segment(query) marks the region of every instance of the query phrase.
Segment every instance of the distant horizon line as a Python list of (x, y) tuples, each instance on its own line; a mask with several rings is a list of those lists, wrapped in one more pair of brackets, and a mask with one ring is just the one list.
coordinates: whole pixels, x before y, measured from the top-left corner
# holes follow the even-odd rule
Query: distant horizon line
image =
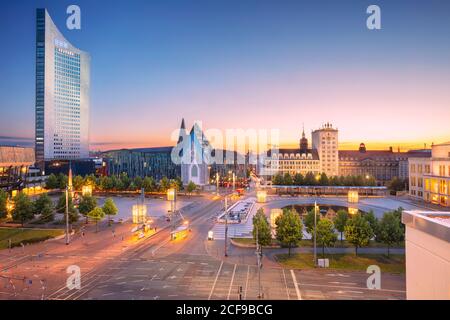
[[(440, 141), (429, 143), (409, 141), (392, 141), (388, 142), (376, 141), (344, 141), (339, 143), (339, 150), (357, 150), (362, 142), (363, 142), (368, 150), (388, 150), (392, 147), (394, 151), (398, 150), (403, 151), (422, 149), (429, 149), (433, 143), (435, 144), (444, 143), (448, 141)], [(168, 143), (157, 143), (149, 146), (149, 143), (143, 142), (100, 142), (91, 142), (89, 150), (91, 152), (102, 152), (111, 150), (124, 149), (150, 148), (165, 147), (172, 146)], [(34, 147), (34, 138), (25, 137), (0, 136), (0, 145), (26, 147)], [(299, 147), (298, 144), (286, 142), (280, 144), (280, 148), (295, 148)]]

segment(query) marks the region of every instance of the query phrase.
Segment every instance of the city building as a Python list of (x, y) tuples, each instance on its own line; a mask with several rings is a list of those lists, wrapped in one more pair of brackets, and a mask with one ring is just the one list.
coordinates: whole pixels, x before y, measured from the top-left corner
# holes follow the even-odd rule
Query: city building
[(448, 207), (450, 204), (450, 142), (440, 144), (432, 145), (431, 156), (427, 157), (413, 157), (409, 158), (409, 193), (412, 198), (423, 200), (423, 201)]
[(8, 146), (0, 146), (0, 188), (9, 191), (22, 189), (26, 187), (27, 177), (29, 174), (30, 166), (34, 165), (35, 159), (34, 151), (32, 148)]
[(200, 125), (196, 121), (188, 134), (185, 128), (184, 118), (179, 133), (179, 143), (177, 144), (177, 148), (181, 148), (180, 152), (181, 168), (181, 179), (184, 185), (187, 185), (191, 181), (200, 186), (204, 186), (210, 184), (210, 168), (212, 152), (213, 149), (203, 132)]
[(321, 174), (321, 164), (317, 150), (315, 149), (308, 148), (308, 141), (303, 128), (302, 137), (299, 142), (299, 148), (294, 149), (290, 148), (283, 148), (270, 150), (267, 152), (267, 156), (262, 157), (263, 170), (259, 170), (262, 175), (269, 178), (277, 174), (283, 174), (288, 173), (292, 175), (299, 173), (304, 175), (310, 172), (317, 174)]
[(391, 146), (388, 150), (367, 150), (365, 144), (361, 143), (358, 150), (339, 150), (338, 129), (333, 128), (332, 124), (328, 123), (320, 128), (312, 132), (312, 143), (311, 148), (308, 148), (308, 141), (303, 130), (298, 148), (293, 149), (285, 148), (269, 150), (267, 155), (260, 156), (259, 174), (268, 180), (275, 175), (288, 173), (294, 175), (297, 173), (304, 175), (309, 172), (315, 175), (325, 173), (329, 176), (359, 176), (376, 179), (378, 185), (385, 185), (393, 179), (397, 178), (405, 180), (405, 188), (407, 185), (407, 180), (409, 176), (409, 170), (408, 159), (412, 157), (417, 158), (425, 158), (430, 157), (431, 153), (430, 149), (412, 150), (405, 152), (394, 152)]
[(427, 157), (431, 154), (430, 150), (413, 150), (405, 152), (394, 152), (391, 146), (388, 150), (367, 150), (365, 144), (361, 143), (358, 150), (339, 150), (339, 174), (343, 176), (366, 176), (373, 177), (379, 184), (384, 185), (396, 177), (402, 179), (408, 179), (408, 159), (411, 157), (416, 157), (420, 158)]
[(332, 124), (328, 123), (323, 126), (323, 127), (312, 132), (312, 149), (317, 151), (318, 155), (320, 159), (320, 172), (324, 173), (328, 176), (335, 176), (339, 175), (339, 162), (338, 149), (339, 145), (338, 138), (338, 129), (333, 128)]
[(76, 48), (66, 40), (55, 25), (46, 9), (37, 9), (36, 29), (36, 76), (35, 119), (35, 156), (38, 165), (44, 170), (43, 161), (81, 159), (89, 157), (89, 128), (90, 90), (90, 58), (89, 54)]
[(450, 300), (450, 212), (438, 212), (404, 211), (402, 214), (402, 221), (406, 226), (405, 243), (406, 267), (406, 295), (408, 300)]
[(173, 179), (181, 176), (181, 166), (172, 162), (171, 155), (173, 147), (155, 147), (153, 148), (148, 148), (126, 149), (106, 151), (102, 155), (106, 170), (107, 175), (119, 175), (126, 172), (129, 177), (133, 178), (138, 176), (143, 177), (148, 176), (152, 177), (156, 180), (159, 180), (165, 177)]

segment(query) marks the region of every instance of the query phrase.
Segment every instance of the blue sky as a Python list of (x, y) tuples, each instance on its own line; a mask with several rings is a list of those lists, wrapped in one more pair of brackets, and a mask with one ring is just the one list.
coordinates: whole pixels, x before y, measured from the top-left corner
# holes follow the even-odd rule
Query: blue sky
[[(450, 140), (448, 121), (450, 117), (450, 40), (450, 1), (372, 1), (359, 0), (325, 1), (266, 1), (262, 0), (146, 1), (19, 1), (2, 2), (0, 34), (4, 44), (0, 53), (0, 137), (33, 138), (34, 126), (34, 82), (35, 8), (45, 7), (65, 37), (77, 47), (91, 53), (91, 140), (94, 145), (149, 146), (170, 144), (170, 134), (184, 116), (189, 126), (195, 120), (202, 120), (206, 128), (280, 128), (285, 144), (296, 143), (303, 122), (307, 130), (314, 129), (324, 122), (331, 121), (341, 129), (341, 141), (355, 144), (362, 141), (410, 144), (446, 140)], [(366, 27), (366, 7), (371, 4), (380, 5), (382, 12), (382, 31), (369, 31)], [(82, 29), (69, 31), (65, 26), (66, 9), (72, 3), (81, 7)]]

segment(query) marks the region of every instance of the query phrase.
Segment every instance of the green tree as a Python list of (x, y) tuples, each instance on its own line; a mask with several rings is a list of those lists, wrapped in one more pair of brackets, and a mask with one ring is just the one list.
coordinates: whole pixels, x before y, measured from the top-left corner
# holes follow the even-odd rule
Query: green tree
[(82, 188), (84, 185), (84, 178), (81, 176), (80, 175), (76, 175), (73, 179), (72, 183), (73, 185), (74, 190), (78, 190), (76, 191), (82, 190)]
[(316, 184), (316, 180), (314, 174), (312, 172), (308, 172), (308, 174), (307, 172), (304, 178), (304, 185), (309, 186), (315, 185)]
[(341, 242), (342, 244), (344, 229), (346, 225), (349, 218), (348, 213), (346, 210), (341, 209), (337, 211), (336, 216), (334, 220), (334, 225), (337, 231), (340, 232), (340, 236)]
[(405, 190), (407, 183), (406, 185), (405, 180), (401, 179), (397, 178), (399, 177), (394, 177), (388, 184), (389, 191), (390, 190), (394, 192), (401, 191)]
[(95, 221), (96, 223), (96, 234), (98, 231), (98, 222), (104, 218), (105, 216), (105, 214), (102, 208), (100, 207), (95, 207), (94, 209), (90, 211), (87, 215), (87, 217)]
[(284, 246), (288, 246), (288, 255), (291, 256), (291, 247), (296, 246), (301, 242), (302, 236), (303, 225), (301, 220), (297, 212), (293, 209), (285, 209), (281, 215), (276, 219), (276, 234), (277, 240)]
[(266, 246), (271, 244), (271, 238), (272, 240), (270, 226), (268, 222), (267, 218), (264, 212), (263, 208), (260, 208), (254, 216), (253, 219), (253, 239), (256, 240), (257, 233), (258, 235), (258, 243), (262, 246)]
[(100, 177), (99, 186), (101, 190), (108, 191), (112, 190), (114, 186), (111, 177), (105, 176)]
[(143, 184), (143, 180), (140, 176), (136, 176), (134, 179), (134, 184), (138, 190), (141, 190)]
[(21, 192), (19, 192), (13, 199), (14, 203), (14, 207), (12, 211), (12, 217), (14, 221), (20, 221), (22, 225), (23, 226), (25, 222), (29, 221), (29, 220), (33, 219), (34, 215), (33, 210), (33, 204), (29, 198), (25, 193)]
[[(78, 213), (73, 203), (73, 200), (71, 195), (69, 192), (68, 197), (68, 204), (69, 222), (72, 223), (78, 221)], [(58, 200), (56, 208), (56, 211), (59, 213), (65, 214), (66, 204), (66, 197), (65, 193), (62, 193)]]
[(272, 184), (275, 185), (282, 185), (284, 184), (284, 180), (282, 175), (280, 174), (276, 174), (272, 179)]
[(329, 179), (325, 172), (324, 172), (320, 175), (319, 184), (322, 186), (328, 186), (329, 184)]
[(128, 176), (127, 173), (123, 172), (124, 173), (121, 173), (119, 178), (120, 180), (120, 186), (119, 190), (128, 190), (130, 186), (131, 182), (131, 180)]
[(377, 232), (377, 240), (387, 245), (387, 254), (389, 258), (390, 253), (390, 249), (392, 245), (400, 243), (404, 237), (404, 232), (401, 226), (402, 224), (399, 218), (392, 212), (385, 212), (379, 224)]
[(53, 173), (49, 175), (46, 181), (46, 189), (55, 189), (59, 188), (59, 183), (58, 179), (55, 174), (54, 175)]
[(377, 234), (378, 225), (379, 223), (377, 218), (376, 218), (374, 213), (373, 210), (370, 210), (369, 212), (363, 215), (363, 217), (369, 224), (372, 230), (375, 235)]
[(92, 186), (93, 190), (94, 188), (95, 190), (98, 185), (99, 184), (95, 175), (91, 174), (86, 176), (85, 176), (84, 180), (84, 184)]
[[(313, 240), (314, 231), (315, 217), (314, 206), (312, 209), (308, 211), (306, 215), (305, 214), (303, 223), (306, 228), (306, 230), (311, 236), (311, 240)], [(318, 209), (316, 215), (316, 222), (320, 221), (321, 215)]]
[(290, 174), (286, 172), (284, 175), (283, 180), (283, 184), (289, 186), (293, 184), (293, 180), (291, 175)]
[(300, 173), (296, 173), (293, 180), (293, 184), (297, 186), (303, 185), (304, 179), (303, 175)]
[(97, 205), (97, 199), (92, 196), (83, 196), (80, 201), (79, 204), (78, 209), (80, 213), (86, 217), (86, 223), (88, 223), (88, 215), (91, 211), (95, 209)]
[(359, 215), (356, 215), (347, 221), (347, 224), (344, 229), (344, 234), (347, 241), (355, 246), (355, 254), (358, 255), (358, 248), (366, 246), (370, 240), (373, 236), (373, 232), (368, 221)]
[(321, 247), (322, 245), (322, 257), (326, 256), (325, 255), (325, 247), (333, 246), (337, 239), (337, 235), (334, 231), (334, 227), (332, 221), (328, 219), (321, 219), (317, 224), (317, 231), (316, 229), (317, 237), (317, 242)]
[(177, 190), (182, 190), (183, 188), (183, 183), (181, 179), (182, 178), (178, 176), (174, 179), (175, 185), (176, 183)]
[(7, 208), (8, 197), (8, 193), (0, 189), (0, 219), (6, 218), (7, 216), (8, 211)]
[(108, 224), (111, 225), (110, 216), (115, 215), (118, 213), (118, 209), (114, 202), (112, 198), (107, 198), (102, 208), (104, 213), (108, 216)]
[(170, 182), (168, 178), (164, 176), (161, 180), (160, 183), (160, 190), (161, 192), (165, 192), (169, 189), (170, 185)]
[(67, 187), (68, 183), (68, 179), (67, 175), (63, 174), (64, 173), (59, 173), (57, 177), (58, 181), (58, 188), (61, 189), (65, 189)]
[(194, 182), (190, 181), (186, 187), (186, 190), (189, 194), (196, 190), (197, 186)]
[(145, 177), (143, 180), (142, 187), (144, 188), (145, 192), (152, 192), (156, 190), (156, 183), (153, 177)]
[(34, 214), (39, 214), (41, 215), (40, 220), (44, 222), (54, 221), (54, 207), (53, 202), (49, 196), (45, 193), (41, 195), (34, 202), (33, 206), (33, 210)]

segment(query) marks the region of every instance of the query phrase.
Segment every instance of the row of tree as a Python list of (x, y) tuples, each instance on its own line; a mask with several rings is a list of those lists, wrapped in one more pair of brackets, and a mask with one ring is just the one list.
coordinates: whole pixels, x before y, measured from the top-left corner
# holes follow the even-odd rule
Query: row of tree
[(304, 175), (297, 173), (294, 175), (287, 173), (283, 175), (279, 174), (275, 175), (272, 179), (272, 185), (284, 185), (288, 186), (292, 185), (301, 186), (376, 186), (376, 181), (374, 177), (370, 176), (335, 176), (329, 177), (324, 173), (317, 175), (311, 172), (309, 172)]
[[(333, 220), (329, 219), (318, 214), (316, 224), (314, 222), (315, 216), (314, 209), (308, 212), (302, 219), (295, 209), (286, 207), (276, 221), (276, 238), (283, 246), (288, 247), (290, 256), (292, 247), (298, 246), (303, 237), (303, 227), (310, 234), (313, 242), (315, 232), (316, 234), (316, 242), (322, 249), (322, 255), (326, 254), (324, 248), (334, 246), (337, 240), (337, 236), (336, 232), (341, 232), (341, 242), (344, 234), (346, 241), (352, 244), (355, 248), (355, 254), (358, 255), (358, 248), (367, 246), (373, 237), (375, 241), (386, 244), (388, 250), (388, 257), (392, 246), (399, 243), (404, 240), (404, 235), (405, 231), (404, 226), (401, 222), (401, 216), (402, 208), (392, 211), (384, 213), (382, 219), (378, 220), (372, 212), (350, 216), (346, 210), (339, 210)], [(260, 245), (269, 245), (272, 241), (272, 236), (269, 223), (263, 209), (261, 207), (253, 218), (253, 236), (255, 240), (258, 233), (258, 240)]]
[[(110, 191), (137, 191), (144, 188), (145, 192), (165, 192), (170, 188), (175, 188), (178, 192), (184, 188), (180, 177), (173, 179), (168, 179), (167, 177), (163, 177), (160, 181), (156, 181), (153, 177), (148, 176), (143, 178), (138, 176), (133, 179), (129, 177), (126, 173), (123, 173), (118, 176), (105, 176), (97, 177), (93, 175), (82, 176), (78, 175), (74, 176), (72, 183), (75, 190), (81, 190), (84, 185), (91, 185), (95, 190)], [(46, 189), (62, 189), (66, 188), (68, 181), (67, 175), (61, 173), (57, 175), (51, 173), (46, 182)], [(191, 181), (186, 187), (186, 192), (191, 193), (196, 190), (197, 186)]]
[[(12, 200), (13, 204), (11, 215), (13, 220), (19, 222), (23, 225), (28, 222), (34, 219), (39, 215), (39, 221), (44, 223), (53, 221), (55, 213), (65, 213), (66, 209), (66, 197), (65, 193), (62, 194), (55, 205), (50, 197), (46, 193), (42, 194), (34, 201), (23, 192), (19, 192)], [(118, 210), (112, 198), (107, 198), (103, 206), (99, 208), (96, 198), (91, 196), (82, 196), (77, 209), (70, 194), (68, 196), (68, 204), (69, 222), (73, 223), (79, 220), (79, 213), (86, 217), (86, 223), (89, 218), (93, 220), (97, 223), (105, 217), (105, 215), (109, 217), (117, 214)], [(7, 204), (8, 194), (0, 189), (0, 218), (5, 218), (7, 215)]]

